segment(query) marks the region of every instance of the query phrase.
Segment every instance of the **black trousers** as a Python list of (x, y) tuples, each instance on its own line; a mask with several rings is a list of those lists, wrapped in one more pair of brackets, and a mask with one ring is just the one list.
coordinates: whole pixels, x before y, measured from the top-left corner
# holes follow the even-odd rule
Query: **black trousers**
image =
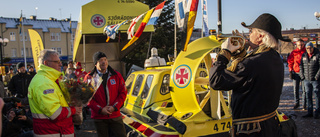
[(126, 137), (126, 133), (124, 124), (121, 116), (116, 118), (110, 119), (94, 119), (94, 123), (97, 130), (98, 136), (99, 137), (109, 137), (109, 131), (113, 132), (114, 136), (117, 137)]

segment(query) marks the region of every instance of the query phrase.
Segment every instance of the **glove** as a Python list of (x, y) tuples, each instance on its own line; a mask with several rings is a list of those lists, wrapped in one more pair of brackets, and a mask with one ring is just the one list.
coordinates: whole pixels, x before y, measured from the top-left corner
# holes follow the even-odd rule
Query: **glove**
[(289, 77), (292, 81), (293, 77), (293, 73), (294, 72), (290, 71), (289, 76)]
[(221, 49), (225, 49), (231, 51), (229, 52), (233, 53), (240, 48), (241, 48), (241, 46), (239, 42), (238, 43), (237, 45), (232, 45), (231, 40), (230, 38), (226, 38), (228, 39), (224, 41), (221, 46)]

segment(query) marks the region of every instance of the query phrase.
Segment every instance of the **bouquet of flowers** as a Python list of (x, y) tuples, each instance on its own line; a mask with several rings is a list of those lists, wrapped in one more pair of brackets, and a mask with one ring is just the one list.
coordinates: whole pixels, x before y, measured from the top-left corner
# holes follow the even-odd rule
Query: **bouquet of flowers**
[[(92, 98), (100, 85), (101, 85), (102, 81), (102, 78), (97, 75), (87, 80), (87, 83), (83, 82), (83, 78), (81, 78), (76, 79), (64, 77), (58, 81), (61, 88), (63, 94), (69, 106), (73, 106), (80, 107), (87, 104)], [(73, 120), (75, 125), (80, 125), (82, 122), (83, 121), (82, 114), (80, 115), (75, 115), (73, 116)]]

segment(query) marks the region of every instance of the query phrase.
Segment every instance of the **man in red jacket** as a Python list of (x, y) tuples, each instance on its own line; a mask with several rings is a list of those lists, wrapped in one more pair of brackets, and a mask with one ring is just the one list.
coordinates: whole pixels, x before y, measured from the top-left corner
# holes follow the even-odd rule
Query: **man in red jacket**
[(305, 46), (304, 45), (304, 41), (301, 39), (299, 39), (296, 43), (297, 48), (291, 52), (287, 59), (289, 71), (290, 72), (289, 75), (290, 79), (293, 79), (294, 94), (295, 104), (293, 108), (293, 109), (297, 109), (299, 106), (299, 86), (301, 82), (302, 87), (302, 91), (303, 91), (302, 95), (303, 103), (303, 109), (306, 109), (306, 100), (304, 84), (299, 75), (300, 70), (299, 66), (301, 62), (301, 60), (302, 54), (306, 52)]
[(112, 69), (108, 64), (107, 56), (102, 52), (96, 52), (93, 57), (93, 61), (95, 65), (94, 69), (86, 75), (84, 80), (87, 81), (98, 74), (103, 79), (102, 83), (97, 90), (94, 96), (88, 105), (91, 109), (91, 118), (94, 119), (95, 126), (99, 137), (108, 137), (108, 131), (112, 131), (116, 137), (126, 137), (126, 133), (124, 125), (120, 111), (119, 111), (125, 100), (126, 99), (127, 91), (124, 80), (120, 73)]

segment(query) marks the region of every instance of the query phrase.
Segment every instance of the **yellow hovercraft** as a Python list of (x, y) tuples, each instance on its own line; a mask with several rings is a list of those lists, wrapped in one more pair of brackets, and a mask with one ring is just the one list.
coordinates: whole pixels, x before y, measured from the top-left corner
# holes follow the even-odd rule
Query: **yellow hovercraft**
[(151, 57), (145, 61), (145, 70), (137, 71), (130, 74), (126, 80), (126, 84), (128, 91), (127, 98), (121, 111), (123, 115), (123, 119), (126, 126), (128, 136), (169, 137), (174, 137), (219, 136), (230, 136), (229, 132), (232, 127), (232, 119), (231, 110), (228, 105), (229, 96), (223, 91), (216, 91), (209, 87), (209, 71), (216, 55), (219, 50), (221, 44), (214, 35), (207, 37), (198, 39), (189, 44), (187, 51), (181, 51), (173, 63), (172, 62), (166, 63), (164, 59), (157, 56), (157, 51), (154, 47), (151, 51)]

